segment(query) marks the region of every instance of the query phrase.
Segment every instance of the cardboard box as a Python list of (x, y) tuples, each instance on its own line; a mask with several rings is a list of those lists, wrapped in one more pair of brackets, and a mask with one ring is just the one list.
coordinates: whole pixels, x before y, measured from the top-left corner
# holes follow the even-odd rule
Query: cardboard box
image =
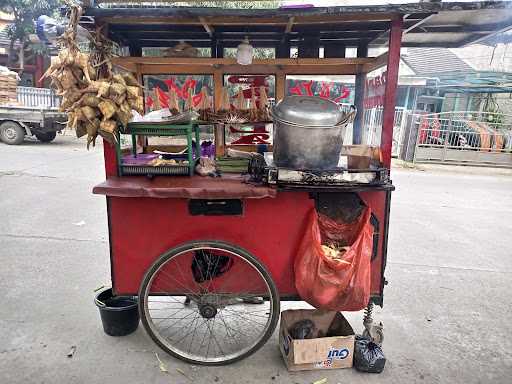
[[(348, 368), (353, 366), (353, 355), (355, 338), (353, 329), (341, 313), (337, 312), (312, 309), (303, 309), (301, 310), (286, 310), (281, 313), (279, 340), (280, 349), (287, 367), (289, 371)], [(290, 329), (298, 320), (311, 319), (315, 325), (314, 338), (297, 340), (292, 338), (289, 332)]]
[(379, 147), (364, 145), (347, 145), (342, 147), (341, 154), (348, 157), (347, 166), (350, 169), (368, 169), (372, 167), (378, 167), (382, 162), (381, 153)]

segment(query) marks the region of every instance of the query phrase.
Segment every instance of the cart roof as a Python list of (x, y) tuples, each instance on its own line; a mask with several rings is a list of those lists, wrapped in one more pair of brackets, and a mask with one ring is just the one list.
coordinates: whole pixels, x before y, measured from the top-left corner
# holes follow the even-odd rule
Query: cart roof
[(483, 40), (495, 34), (510, 28), (512, 24), (512, 3), (505, 1), (498, 1), (396, 4), (324, 7), (263, 9), (231, 9), (208, 7), (184, 7), (167, 5), (161, 2), (148, 4), (140, 1), (123, 2), (119, 0), (114, 3), (100, 0), (100, 3), (86, 9), (82, 21), (90, 23), (94, 19), (97, 24), (108, 23), (111, 38), (124, 45), (136, 45), (146, 47), (170, 47), (183, 39), (195, 47), (210, 47), (213, 41), (221, 42), (224, 47), (236, 47), (245, 36), (249, 37), (251, 44), (257, 47), (273, 47), (286, 40), (293, 44), (309, 36), (318, 37), (321, 45), (334, 44), (349, 46), (367, 45), (382, 46), (387, 44), (390, 21), (401, 15), (404, 20), (404, 34), (402, 47), (459, 47)]

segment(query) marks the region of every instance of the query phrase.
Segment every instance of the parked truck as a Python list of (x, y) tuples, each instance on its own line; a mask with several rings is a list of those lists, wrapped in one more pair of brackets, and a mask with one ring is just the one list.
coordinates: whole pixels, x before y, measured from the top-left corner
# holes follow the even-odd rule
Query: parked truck
[(17, 87), (16, 90), (17, 101), (16, 105), (9, 103), (0, 104), (0, 141), (12, 145), (16, 145), (21, 144), (26, 136), (35, 136), (40, 142), (50, 142), (55, 139), (57, 132), (59, 132), (65, 127), (66, 115), (58, 111), (60, 100), (50, 89), (26, 87)]

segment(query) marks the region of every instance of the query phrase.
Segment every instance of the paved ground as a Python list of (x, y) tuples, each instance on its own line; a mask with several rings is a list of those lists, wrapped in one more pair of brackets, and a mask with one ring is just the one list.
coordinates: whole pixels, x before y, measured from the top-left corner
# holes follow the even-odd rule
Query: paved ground
[[(73, 138), (59, 136), (53, 144), (29, 142), (15, 148), (0, 143), (0, 340), (0, 383), (210, 383), (217, 375), (219, 383), (310, 383), (324, 377), (331, 383), (509, 383), (512, 372), (512, 323), (510, 319), (512, 275), (512, 174), (508, 171), (490, 172), (484, 169), (423, 167), (424, 170), (398, 168), (392, 173), (397, 190), (393, 196), (387, 277), (390, 282), (385, 292), (385, 307), (375, 315), (385, 326), (385, 351), (388, 361), (385, 372), (377, 376), (360, 374), (353, 370), (323, 371), (289, 374), (284, 367), (277, 349), (276, 335), (253, 357), (228, 367), (216, 368), (193, 367), (166, 356), (149, 340), (141, 326), (135, 334), (122, 338), (112, 338), (103, 334), (97, 310), (92, 303), (94, 289), (109, 282), (108, 249), (105, 204), (104, 198), (91, 195), (92, 186), (103, 179), (101, 147), (87, 152), (84, 143)], [(159, 354), (169, 370), (169, 375), (159, 371), (154, 352)], [(347, 314), (354, 327), (361, 330), (361, 314)], [(78, 346), (73, 358), (65, 357), (72, 345)], [(181, 375), (175, 368), (181, 369), (188, 377)]]

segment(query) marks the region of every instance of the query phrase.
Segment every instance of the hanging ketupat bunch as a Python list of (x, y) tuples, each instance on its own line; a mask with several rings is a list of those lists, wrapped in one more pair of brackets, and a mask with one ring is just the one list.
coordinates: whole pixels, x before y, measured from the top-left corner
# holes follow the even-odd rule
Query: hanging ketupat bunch
[(75, 129), (77, 137), (81, 137), (87, 134), (87, 149), (91, 143), (94, 147), (98, 134), (111, 143), (116, 142), (118, 125), (126, 127), (132, 115), (132, 109), (143, 114), (143, 101), (141, 87), (132, 73), (113, 74), (111, 61), (112, 53), (112, 43), (99, 31), (91, 35), (91, 55), (86, 54), (79, 51), (76, 41), (76, 29), (82, 11), (80, 7), (75, 4), (68, 4), (70, 8), (70, 20), (67, 29), (59, 39), (60, 51), (58, 57), (52, 58), (52, 64), (42, 78), (48, 77), (62, 99), (60, 110), (67, 113), (68, 119), (67, 127)]

